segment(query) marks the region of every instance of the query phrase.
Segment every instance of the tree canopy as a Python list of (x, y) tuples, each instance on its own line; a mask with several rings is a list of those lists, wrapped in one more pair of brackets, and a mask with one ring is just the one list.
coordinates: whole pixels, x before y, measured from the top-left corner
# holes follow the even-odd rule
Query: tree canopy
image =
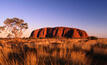
[(8, 35), (7, 36), (8, 38), (13, 37), (17, 38), (18, 36), (18, 38), (22, 36), (24, 31), (27, 29), (28, 29), (28, 24), (23, 21), (25, 20), (17, 18), (14, 18), (10, 19), (12, 18), (7, 18), (4, 22), (4, 26), (0, 26), (0, 32), (4, 31), (7, 32)]

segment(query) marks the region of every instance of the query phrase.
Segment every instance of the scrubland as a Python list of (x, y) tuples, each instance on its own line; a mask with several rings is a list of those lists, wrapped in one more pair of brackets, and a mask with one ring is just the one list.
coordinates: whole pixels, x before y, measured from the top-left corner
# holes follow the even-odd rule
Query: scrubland
[(0, 39), (0, 65), (107, 65), (107, 39), (98, 39), (94, 40), (82, 39), (75, 39), (59, 38), (49, 38), (45, 39)]

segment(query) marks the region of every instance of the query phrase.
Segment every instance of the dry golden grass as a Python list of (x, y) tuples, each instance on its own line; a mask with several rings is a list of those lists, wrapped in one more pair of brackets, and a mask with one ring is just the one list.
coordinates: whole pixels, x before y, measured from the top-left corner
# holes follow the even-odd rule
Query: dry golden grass
[(88, 40), (86, 39), (68, 39), (64, 38), (60, 39), (56, 38), (58, 39), (52, 38), (48, 38), (46, 39), (0, 39), (0, 65), (107, 65), (107, 39)]

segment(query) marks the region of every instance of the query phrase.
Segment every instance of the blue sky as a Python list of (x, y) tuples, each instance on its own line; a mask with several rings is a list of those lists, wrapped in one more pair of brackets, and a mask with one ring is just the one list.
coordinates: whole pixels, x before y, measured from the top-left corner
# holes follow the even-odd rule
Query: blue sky
[(30, 34), (33, 29), (35, 29), (45, 27), (50, 27), (61, 26), (72, 27), (79, 28), (85, 30), (86, 30), (89, 35), (92, 35), (100, 37), (106, 37), (107, 39), (107, 29), (106, 31), (107, 25), (107, 0), (0, 0), (0, 25), (3, 25), (3, 21), (7, 18), (11, 18), (16, 17), (23, 19), (29, 24), (29, 30), (30, 30), (26, 35)]

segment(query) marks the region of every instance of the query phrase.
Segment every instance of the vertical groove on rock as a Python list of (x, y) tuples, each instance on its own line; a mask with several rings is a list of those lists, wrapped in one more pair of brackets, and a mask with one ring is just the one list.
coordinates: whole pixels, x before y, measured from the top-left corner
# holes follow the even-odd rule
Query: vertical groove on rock
[(62, 37), (64, 37), (64, 33), (65, 29), (64, 27), (63, 30)]
[(40, 35), (40, 33), (42, 29), (40, 29), (37, 34), (37, 37), (41, 36)]
[(74, 29), (73, 32), (72, 38), (80, 38), (80, 35), (78, 31), (76, 30), (78, 29)]
[(33, 38), (34, 38), (34, 32), (36, 31), (34, 31), (32, 32), (30, 37)]

